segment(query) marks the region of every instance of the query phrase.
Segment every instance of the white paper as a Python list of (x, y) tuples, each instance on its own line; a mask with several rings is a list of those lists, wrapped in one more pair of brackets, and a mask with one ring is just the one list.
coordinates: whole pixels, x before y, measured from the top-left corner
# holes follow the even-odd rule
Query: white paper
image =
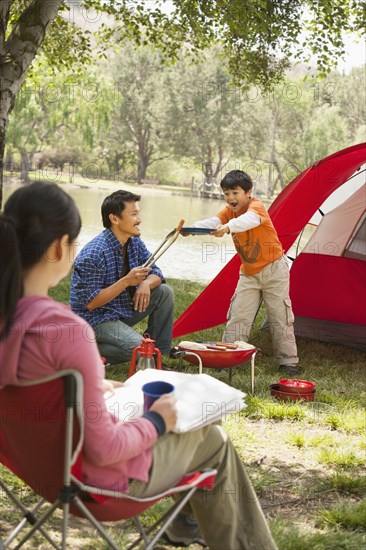
[(246, 394), (206, 374), (190, 374), (152, 369), (148, 369), (136, 373), (124, 383), (124, 386), (116, 389), (114, 394), (108, 393), (105, 396), (107, 408), (117, 418), (122, 421), (133, 421), (143, 414), (143, 398), (142, 385), (148, 382), (158, 380), (169, 382), (175, 386), (175, 394), (177, 401), (178, 420), (174, 431), (180, 433), (194, 429), (221, 419), (225, 420), (226, 416), (237, 413), (246, 406), (244, 400)]

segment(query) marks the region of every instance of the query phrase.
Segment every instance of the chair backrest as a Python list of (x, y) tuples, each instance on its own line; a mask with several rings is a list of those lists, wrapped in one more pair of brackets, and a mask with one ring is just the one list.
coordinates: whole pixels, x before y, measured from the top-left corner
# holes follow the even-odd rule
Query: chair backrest
[(0, 391), (0, 461), (33, 489), (38, 494), (51, 502), (57, 497), (64, 480), (65, 456), (66, 414), (65, 395), (70, 402), (74, 412), (73, 419), (79, 421), (73, 422), (72, 433), (73, 442), (70, 462), (74, 464), (80, 454), (83, 438), (83, 428), (81, 412), (82, 400), (82, 378), (80, 372), (68, 370), (59, 372), (47, 378), (23, 383), (17, 386), (8, 386)]

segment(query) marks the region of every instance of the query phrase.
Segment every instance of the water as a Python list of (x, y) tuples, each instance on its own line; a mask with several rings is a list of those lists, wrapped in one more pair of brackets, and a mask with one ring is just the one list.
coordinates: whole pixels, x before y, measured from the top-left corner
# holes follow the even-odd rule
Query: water
[[(185, 219), (185, 225), (190, 225), (198, 220), (214, 216), (225, 205), (223, 200), (201, 198), (176, 195), (157, 189), (145, 188), (134, 186), (123, 186), (127, 189), (142, 195), (140, 205), (142, 222), (141, 226), (141, 235), (149, 250), (153, 252), (171, 230), (175, 228), (181, 219)], [(157, 264), (167, 278), (178, 278), (207, 283), (211, 281), (234, 255), (235, 251), (230, 235), (226, 236), (221, 239), (205, 235), (201, 236), (178, 237), (176, 241), (158, 261)], [(101, 219), (100, 206), (104, 198), (117, 188), (100, 189), (84, 188), (71, 185), (64, 185), (65, 189), (74, 199), (80, 211), (82, 219), (82, 229), (78, 238), (79, 248), (103, 230)], [(4, 192), (4, 203), (7, 198), (19, 185), (6, 182)]]

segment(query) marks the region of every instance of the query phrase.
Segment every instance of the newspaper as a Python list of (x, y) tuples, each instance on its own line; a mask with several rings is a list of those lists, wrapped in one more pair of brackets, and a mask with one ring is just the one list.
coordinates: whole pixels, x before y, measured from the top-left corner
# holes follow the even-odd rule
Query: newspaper
[(136, 373), (126, 381), (122, 387), (116, 389), (114, 393), (108, 392), (105, 396), (107, 408), (115, 417), (124, 422), (136, 421), (143, 413), (143, 393), (141, 388), (145, 383), (156, 380), (169, 382), (175, 386), (175, 394), (177, 401), (178, 420), (174, 431), (180, 433), (196, 429), (204, 425), (221, 420), (232, 414), (236, 414), (246, 406), (244, 401), (246, 394), (206, 374), (190, 374), (152, 369), (147, 369)]

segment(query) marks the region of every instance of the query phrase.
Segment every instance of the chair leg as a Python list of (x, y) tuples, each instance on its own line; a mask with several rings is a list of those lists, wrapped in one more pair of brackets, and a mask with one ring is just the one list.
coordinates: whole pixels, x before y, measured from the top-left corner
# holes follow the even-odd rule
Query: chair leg
[(105, 540), (106, 540), (113, 550), (120, 550), (113, 540), (108, 534), (104, 528), (101, 524), (93, 515), (79, 498), (75, 496), (74, 503), (84, 515), (98, 531)]
[[(138, 517), (135, 517), (135, 521), (140, 531), (140, 535), (126, 550), (131, 550), (137, 546), (143, 538), (145, 545), (145, 550), (152, 550), (157, 542), (167, 529), (185, 505), (196, 491), (198, 487), (193, 487), (178, 501), (161, 517), (153, 525), (147, 529), (144, 529)], [(164, 522), (164, 524), (149, 541), (148, 539), (148, 535), (159, 526), (159, 525)]]
[(69, 515), (69, 509), (70, 507), (69, 502), (63, 503), (63, 507), (62, 505), (63, 510), (62, 529), (62, 540), (61, 544), (62, 550), (66, 550), (67, 538), (67, 534)]
[[(0, 541), (0, 550), (8, 548), (11, 543), (18, 535), (20, 531), (24, 528), (27, 523), (33, 525), (38, 521), (35, 514), (41, 507), (45, 503), (45, 499), (40, 499), (34, 507), (30, 510), (26, 508), (23, 504), (8, 488), (3, 482), (4, 481), (0, 480), (0, 485), (8, 497), (13, 503), (22, 512), (24, 517), (14, 529), (8, 538), (4, 542)], [(41, 533), (52, 546), (57, 549), (58, 547), (52, 539), (45, 530), (41, 527), (38, 528)]]
[[(45, 512), (37, 521), (33, 526), (21, 540), (14, 549), (18, 550), (25, 542), (29, 540), (34, 533), (38, 530), (40, 530), (40, 526), (42, 526), (52, 514), (60, 504), (60, 500), (58, 498)], [(60, 548), (56, 543), (52, 542), (52, 546), (58, 550), (62, 550)], [(50, 538), (47, 536), (47, 541)]]

